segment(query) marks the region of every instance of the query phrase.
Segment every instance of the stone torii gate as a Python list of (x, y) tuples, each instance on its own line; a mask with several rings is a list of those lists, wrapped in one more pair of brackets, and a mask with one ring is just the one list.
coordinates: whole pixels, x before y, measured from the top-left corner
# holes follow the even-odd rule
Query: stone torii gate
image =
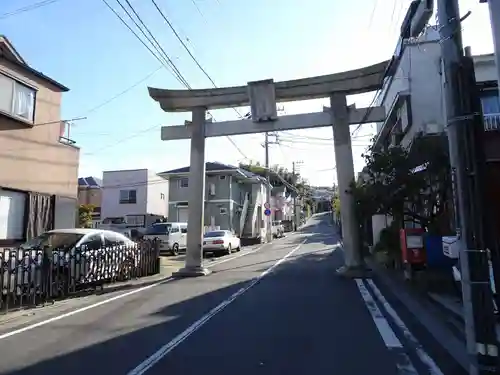
[[(349, 124), (380, 122), (385, 120), (385, 111), (383, 107), (360, 108), (348, 107), (346, 101), (346, 95), (350, 95), (380, 90), (388, 61), (355, 70), (328, 75), (280, 82), (269, 80), (250, 82), (245, 86), (209, 89), (185, 90), (175, 90), (148, 88), (150, 96), (167, 112), (192, 112), (192, 121), (183, 125), (161, 127), (161, 140), (191, 139), (189, 182), (189, 200), (187, 246), (185, 267), (174, 274), (179, 277), (188, 277), (206, 275), (210, 272), (203, 264), (202, 246), (203, 242), (205, 183), (205, 137), (214, 137), (333, 126), (333, 135), (339, 196), (342, 209), (341, 215), (345, 260), (345, 265), (339, 272), (346, 276), (363, 274), (364, 264), (361, 256), (357, 222), (354, 213), (354, 200), (347, 190), (354, 177), (354, 169)], [(321, 112), (293, 115), (277, 116), (276, 102), (283, 102), (315, 99), (329, 97), (331, 106)], [(232, 121), (216, 122), (206, 121), (206, 110), (236, 107), (250, 105), (252, 118)]]

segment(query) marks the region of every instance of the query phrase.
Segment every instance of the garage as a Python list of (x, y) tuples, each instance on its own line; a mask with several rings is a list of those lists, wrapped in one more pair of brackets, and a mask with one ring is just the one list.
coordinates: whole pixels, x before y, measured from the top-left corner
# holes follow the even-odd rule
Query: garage
[(22, 240), (24, 236), (25, 223), (26, 194), (19, 192), (0, 189), (0, 240)]
[(184, 207), (178, 207), (177, 209), (178, 213), (177, 218), (178, 218), (178, 222), (187, 222), (188, 220), (188, 207), (186, 206)]

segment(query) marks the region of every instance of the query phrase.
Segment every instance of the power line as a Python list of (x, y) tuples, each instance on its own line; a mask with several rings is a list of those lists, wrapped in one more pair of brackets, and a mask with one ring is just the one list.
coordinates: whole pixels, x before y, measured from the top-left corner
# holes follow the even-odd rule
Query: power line
[(57, 2), (62, 1), (60, 0), (44, 0), (17, 9), (13, 11), (7, 12), (0, 15), (0, 20), (8, 18), (17, 15), (30, 11), (44, 7)]
[(85, 116), (96, 111), (101, 108), (130, 91), (141, 84), (147, 80), (155, 74), (160, 70), (164, 68), (164, 66), (161, 66), (148, 74), (146, 76), (124, 90), (96, 106), (92, 107), (92, 108), (85, 112)]
[[(150, 0), (174, 34), (185, 50), (197, 66), (212, 84), (214, 88), (218, 88), (215, 82), (212, 78), (203, 67), (197, 59), (190, 50), (186, 44), (182, 39), (168, 18), (160, 8), (155, 0)], [(237, 114), (240, 118), (244, 118), (236, 108), (232, 107), (232, 108)]]
[[(182, 39), (178, 33), (173, 25), (168, 18), (160, 8), (155, 0), (151, 0), (156, 9), (174, 34), (177, 39), (197, 66), (209, 80), (216, 89), (217, 87), (216, 83), (199, 62), (189, 49), (185, 42)], [(227, 136), (226, 137), (230, 142), (245, 159), (250, 160), (237, 145), (231, 137)], [(233, 109), (237, 114), (240, 118), (244, 118), (234, 106)], [(215, 117), (208, 112), (212, 117), (215, 122)]]
[[(153, 51), (141, 38), (130, 26), (114, 9), (106, 0), (102, 0), (105, 5), (106, 5), (120, 21), (123, 25), (124, 24), (127, 28), (154, 57), (164, 66), (169, 70), (180, 83), (184, 85), (183, 79), (181, 75), (175, 71), (178, 71), (174, 64), (175, 69), (171, 66), (165, 65), (165, 61), (162, 61), (162, 59), (156, 55)], [(116, 0), (118, 3), (120, 1)], [(149, 39), (147, 40), (151, 43)]]
[(176, 30), (170, 21), (163, 12), (160, 8), (155, 0), (151, 0), (151, 1), (159, 13), (165, 21), (183, 47), (197, 66), (199, 68), (215, 87), (217, 87), (214, 81), (201, 65), (189, 49)]
[(140, 30), (142, 34), (146, 37), (151, 44), (156, 50), (168, 63), (168, 64), (175, 72), (186, 86), (186, 87), (190, 88), (189, 84), (183, 76), (172, 60), (160, 44), (151, 31), (143, 21), (135, 9), (131, 4), (129, 0), (124, 0), (127, 4), (151, 38), (151, 40), (138, 25), (130, 14), (119, 0), (116, 0), (120, 6), (134, 23)]
[[(148, 50), (159, 62), (169, 70), (180, 83), (188, 89), (192, 89), (188, 82), (164, 50), (149, 28), (145, 24), (137, 12), (129, 1), (125, 0), (132, 11), (146, 30), (150, 37), (147, 36), (142, 28), (137, 23), (127, 9), (117, 0), (116, 1), (125, 12), (140, 31), (162, 57), (167, 60), (167, 67), (165, 64), (142, 39), (130, 26), (109, 4), (106, 0), (102, 0), (105, 4), (114, 14), (127, 28)], [(153, 130), (159, 125), (156, 125), (141, 132), (125, 138), (108, 146), (111, 147), (115, 144), (140, 136), (144, 132)], [(226, 136), (230, 142), (245, 159), (249, 159), (232, 139), (228, 136)], [(176, 31), (176, 36), (187, 50), (187, 47)], [(107, 146), (89, 154), (91, 155), (102, 150), (107, 148)], [(170, 22), (170, 27), (175, 30)], [(159, 11), (159, 8), (155, 2), (155, 5)], [(215, 118), (209, 113), (215, 121)]]

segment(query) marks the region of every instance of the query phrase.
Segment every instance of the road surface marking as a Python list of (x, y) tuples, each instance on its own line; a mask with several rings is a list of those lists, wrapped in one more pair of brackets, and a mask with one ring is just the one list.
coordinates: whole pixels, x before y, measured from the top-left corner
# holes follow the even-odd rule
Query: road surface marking
[(407, 354), (405, 353), (404, 348), (401, 342), (397, 337), (394, 331), (390, 326), (387, 320), (380, 310), (372, 296), (361, 279), (355, 279), (356, 283), (361, 295), (384, 342), (389, 351), (393, 354), (396, 359), (396, 366), (399, 374), (403, 375), (418, 375), (417, 371), (411, 362)]
[(142, 375), (157, 363), (164, 357), (205, 324), (217, 314), (254, 286), (297, 251), (298, 251), (307, 240), (306, 238), (302, 242), (258, 276), (252, 279), (248, 284), (237, 291), (228, 298), (212, 309), (174, 338), (159, 349), (157, 351), (136, 367), (127, 373), (127, 375)]
[[(147, 290), (160, 285), (167, 283), (175, 279), (171, 276), (169, 276), (149, 285), (132, 290), (90, 305), (47, 319), (15, 330), (10, 331), (0, 335), (0, 341), (8, 338), (40, 327), (72, 316), (101, 306), (115, 301)], [(208, 268), (251, 254), (260, 250), (265, 246), (274, 242), (261, 245), (254, 249), (220, 261), (215, 262), (205, 266)]]
[(421, 361), (426, 367), (429, 375), (443, 375), (442, 371), (434, 361), (425, 351), (422, 346), (408, 328), (396, 312), (388, 302), (373, 281), (374, 280), (367, 280), (368, 283), (374, 293), (375, 297), (381, 302), (384, 308), (401, 331), (406, 339), (414, 346), (417, 355)]

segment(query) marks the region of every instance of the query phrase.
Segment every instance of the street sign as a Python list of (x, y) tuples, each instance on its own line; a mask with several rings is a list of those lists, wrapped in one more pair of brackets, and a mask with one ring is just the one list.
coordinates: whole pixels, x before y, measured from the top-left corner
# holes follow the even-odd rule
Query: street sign
[(268, 202), (267, 201), (264, 205), (264, 206), (266, 210), (270, 209), (270, 203)]
[(264, 212), (264, 213), (266, 216), (270, 216), (271, 214), (271, 210), (267, 208)]

